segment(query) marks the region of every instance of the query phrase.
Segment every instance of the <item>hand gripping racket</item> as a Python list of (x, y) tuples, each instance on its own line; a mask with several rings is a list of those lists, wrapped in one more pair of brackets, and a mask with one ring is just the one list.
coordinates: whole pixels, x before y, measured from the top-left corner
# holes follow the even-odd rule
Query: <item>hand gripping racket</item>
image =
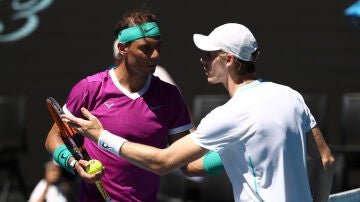
[[(86, 160), (90, 160), (90, 158), (83, 143), (83, 139), (80, 134), (77, 134), (77, 131), (73, 128), (72, 128), (65, 122), (61, 120), (60, 115), (65, 113), (64, 112), (59, 104), (54, 98), (50, 97), (46, 99), (47, 105), (48, 108), (52, 117), (60, 130), (61, 136), (65, 144), (77, 160), (83, 159)], [(111, 202), (111, 199), (101, 183), (101, 181), (96, 181), (95, 184), (98, 189), (106, 202)]]

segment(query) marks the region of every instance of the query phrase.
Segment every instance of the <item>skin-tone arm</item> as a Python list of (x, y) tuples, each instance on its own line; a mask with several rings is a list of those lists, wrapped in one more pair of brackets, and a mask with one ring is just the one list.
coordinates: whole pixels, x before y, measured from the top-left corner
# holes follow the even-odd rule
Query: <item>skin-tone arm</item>
[[(185, 175), (190, 176), (205, 176), (209, 175), (205, 172), (203, 165), (203, 157), (200, 158), (186, 165), (181, 167), (181, 170)], [(176, 141), (189, 134), (188, 130), (187, 132), (184, 132), (169, 136), (169, 145), (173, 144)], [(189, 130), (192, 132), (196, 130), (195, 127)]]
[(204, 157), (202, 157), (196, 160), (191, 162), (183, 167), (182, 168), (182, 172), (186, 175), (191, 177), (194, 176), (207, 176), (209, 175), (205, 170), (203, 165)]
[[(139, 167), (146, 169), (160, 175), (164, 175), (175, 169), (186, 165), (193, 161), (198, 159), (208, 152), (208, 150), (201, 147), (192, 141), (189, 135), (187, 135), (176, 141), (168, 147), (164, 149), (161, 149), (128, 141), (123, 144), (119, 152), (120, 155)], [(63, 120), (70, 121), (71, 126), (80, 132), (84, 136), (89, 138), (97, 143), (100, 135), (104, 130), (100, 121), (87, 110), (82, 108), (83, 115), (89, 120), (86, 120), (69, 115), (62, 115)]]
[(327, 202), (331, 190), (332, 182), (334, 171), (334, 166), (335, 160), (321, 133), (320, 129), (317, 126), (307, 133), (307, 153), (310, 160), (308, 168), (309, 176), (309, 180), (312, 194), (314, 202)]
[(64, 143), (61, 137), (60, 131), (56, 124), (54, 123), (52, 127), (48, 133), (48, 135), (45, 142), (45, 148), (46, 148), (48, 152), (52, 154), (58, 146), (63, 145), (61, 144), (65, 144)]
[[(50, 154), (53, 154), (56, 148), (63, 144), (64, 144), (64, 142), (61, 137), (60, 130), (56, 124), (55, 122), (52, 127), (48, 133), (48, 135), (45, 142), (45, 147)], [(85, 181), (90, 182), (94, 182), (100, 179), (104, 173), (102, 172), (98, 172), (94, 174), (88, 174), (85, 170), (84, 168), (89, 165), (88, 161), (79, 160), (75, 165), (75, 168), (77, 172)], [(71, 157), (68, 162), (69, 165), (74, 158), (75, 157)]]
[(186, 136), (179, 140), (174, 143), (169, 147), (165, 149), (160, 149), (136, 143), (131, 142), (127, 142), (121, 147), (120, 154), (134, 164), (138, 166), (156, 173), (160, 175), (164, 175), (177, 168), (185, 165), (199, 158), (205, 154), (207, 150), (202, 148), (196, 144), (191, 140), (190, 136)]
[[(204, 176), (208, 175), (205, 171), (203, 165), (203, 157), (200, 158), (180, 168), (183, 173), (188, 176)], [(173, 144), (176, 141), (189, 134), (187, 132), (183, 132), (175, 135), (171, 135), (169, 138), (169, 145)]]

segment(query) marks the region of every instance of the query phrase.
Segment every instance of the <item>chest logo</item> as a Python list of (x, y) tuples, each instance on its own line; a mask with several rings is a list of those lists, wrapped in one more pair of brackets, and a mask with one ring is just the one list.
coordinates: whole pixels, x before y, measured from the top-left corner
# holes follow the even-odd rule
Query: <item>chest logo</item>
[(162, 105), (158, 105), (156, 106), (151, 106), (149, 107), (151, 111), (153, 111), (162, 107)]
[(115, 104), (111, 102), (105, 102), (104, 105), (109, 109)]

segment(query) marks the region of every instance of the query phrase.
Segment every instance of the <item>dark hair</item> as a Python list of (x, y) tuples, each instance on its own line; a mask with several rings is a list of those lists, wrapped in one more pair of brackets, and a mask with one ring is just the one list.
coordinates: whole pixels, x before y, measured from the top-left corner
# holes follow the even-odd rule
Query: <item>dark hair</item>
[(251, 61), (243, 61), (238, 59), (239, 62), (242, 63), (241, 68), (240, 68), (238, 73), (241, 74), (254, 73), (256, 69), (255, 63)]
[(251, 59), (252, 57), (252, 61), (243, 61), (239, 59), (237, 60), (240, 61), (242, 63), (241, 67), (239, 71), (239, 74), (241, 74), (254, 73), (256, 70), (255, 62), (257, 59), (260, 53), (259, 49), (255, 50), (252, 54)]
[(158, 24), (158, 20), (156, 16), (152, 13), (148, 11), (130, 11), (132, 12), (128, 12), (123, 15), (121, 20), (118, 22), (114, 28), (114, 35), (116, 39), (118, 36), (119, 31), (136, 25), (140, 25), (145, 23), (148, 22), (157, 22)]

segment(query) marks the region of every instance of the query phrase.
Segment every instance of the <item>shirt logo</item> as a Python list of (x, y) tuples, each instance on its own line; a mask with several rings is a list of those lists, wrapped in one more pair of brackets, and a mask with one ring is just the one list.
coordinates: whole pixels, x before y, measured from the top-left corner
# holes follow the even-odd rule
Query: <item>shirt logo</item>
[(111, 102), (110, 103), (106, 102), (105, 102), (104, 105), (109, 109), (115, 104)]
[(161, 107), (163, 106), (161, 105), (157, 105), (159, 106), (151, 106), (149, 107), (151, 111), (153, 111), (160, 108)]

